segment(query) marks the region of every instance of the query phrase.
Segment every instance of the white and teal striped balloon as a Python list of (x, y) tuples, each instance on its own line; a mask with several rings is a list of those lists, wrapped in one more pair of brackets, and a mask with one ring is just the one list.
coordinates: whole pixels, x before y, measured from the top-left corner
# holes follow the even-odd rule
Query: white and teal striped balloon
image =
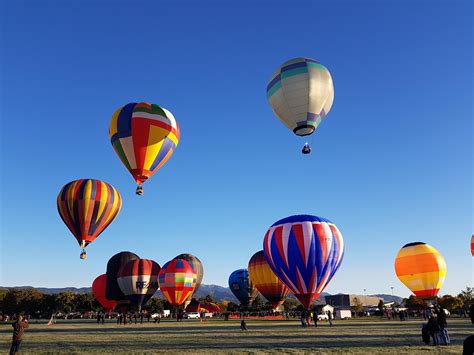
[(267, 87), (267, 97), (271, 107), (274, 112), (283, 123), (297, 135), (303, 136), (312, 134), (330, 110), (334, 99), (334, 90), (332, 78), (327, 68), (313, 59), (300, 57), (287, 61), (280, 66), (273, 75)]

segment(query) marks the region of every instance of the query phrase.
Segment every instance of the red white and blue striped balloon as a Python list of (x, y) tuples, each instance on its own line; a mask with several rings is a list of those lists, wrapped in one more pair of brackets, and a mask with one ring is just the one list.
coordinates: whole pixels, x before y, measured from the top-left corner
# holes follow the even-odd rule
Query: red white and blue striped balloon
[(135, 306), (140, 310), (142, 305), (146, 303), (154, 294), (159, 289), (158, 276), (161, 269), (158, 263), (147, 259), (136, 259), (128, 262), (119, 269), (117, 276), (117, 282), (121, 290), (130, 301)]
[(308, 309), (312, 301), (318, 298), (321, 293), (331, 280), (342, 262), (344, 251), (344, 244), (342, 236), (337, 227), (327, 219), (309, 215), (296, 215), (279, 220), (270, 227), (266, 233), (263, 244), (264, 254), (272, 270), (300, 301)]

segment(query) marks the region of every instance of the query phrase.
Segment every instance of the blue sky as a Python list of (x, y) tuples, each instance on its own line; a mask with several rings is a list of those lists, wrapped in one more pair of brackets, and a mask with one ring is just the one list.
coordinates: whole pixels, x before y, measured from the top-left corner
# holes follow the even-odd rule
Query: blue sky
[[(94, 278), (104, 272), (109, 256), (126, 249), (162, 264), (185, 251), (200, 257), (205, 267), (204, 283), (225, 285), (232, 270), (245, 267), (251, 255), (262, 248), (263, 233), (278, 219), (294, 214), (313, 214), (330, 219), (340, 228), (346, 243), (345, 260), (326, 292), (391, 293), (408, 296), (409, 292), (395, 277), (392, 262), (401, 245), (420, 240), (435, 246), (445, 257), (449, 271), (441, 293), (456, 293), (472, 283), (472, 262), (468, 246), (472, 230), (472, 5), (467, 1), (276, 1), (244, 2), (86, 1), (21, 1), (3, 2), (1, 162), (1, 286), (89, 286)], [(108, 128), (113, 110), (132, 101), (148, 101), (162, 105), (173, 112), (181, 127), (181, 141), (172, 158), (145, 185), (145, 196), (136, 197), (134, 182), (109, 145)], [(333, 108), (312, 139), (313, 153), (308, 157), (299, 153), (304, 140), (295, 136), (275, 118), (266, 100), (265, 87), (273, 71), (285, 60), (302, 55), (321, 61), (331, 72), (336, 90)], [(63, 184), (79, 178), (98, 178), (113, 184), (121, 193), (124, 207), (115, 221), (88, 249), (88, 260), (79, 260), (80, 249), (56, 211), (56, 196)]]

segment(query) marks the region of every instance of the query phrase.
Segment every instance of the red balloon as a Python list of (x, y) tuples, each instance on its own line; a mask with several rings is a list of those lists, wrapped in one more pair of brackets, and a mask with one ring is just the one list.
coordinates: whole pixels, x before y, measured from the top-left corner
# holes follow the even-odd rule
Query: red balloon
[(93, 282), (92, 287), (92, 293), (95, 299), (102, 305), (104, 309), (108, 312), (114, 309), (118, 302), (114, 300), (110, 300), (106, 298), (106, 282), (107, 278), (106, 274), (98, 276)]

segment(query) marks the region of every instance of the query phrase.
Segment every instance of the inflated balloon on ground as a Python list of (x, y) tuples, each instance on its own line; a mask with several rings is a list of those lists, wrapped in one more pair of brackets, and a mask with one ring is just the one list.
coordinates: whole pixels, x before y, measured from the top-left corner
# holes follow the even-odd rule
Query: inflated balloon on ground
[(266, 233), (263, 244), (264, 254), (271, 268), (277, 277), (286, 285), (305, 308), (309, 308), (312, 301), (317, 299), (332, 279), (340, 266), (344, 255), (344, 243), (342, 235), (334, 223), (324, 218), (310, 215), (296, 215), (279, 220), (270, 227)]

